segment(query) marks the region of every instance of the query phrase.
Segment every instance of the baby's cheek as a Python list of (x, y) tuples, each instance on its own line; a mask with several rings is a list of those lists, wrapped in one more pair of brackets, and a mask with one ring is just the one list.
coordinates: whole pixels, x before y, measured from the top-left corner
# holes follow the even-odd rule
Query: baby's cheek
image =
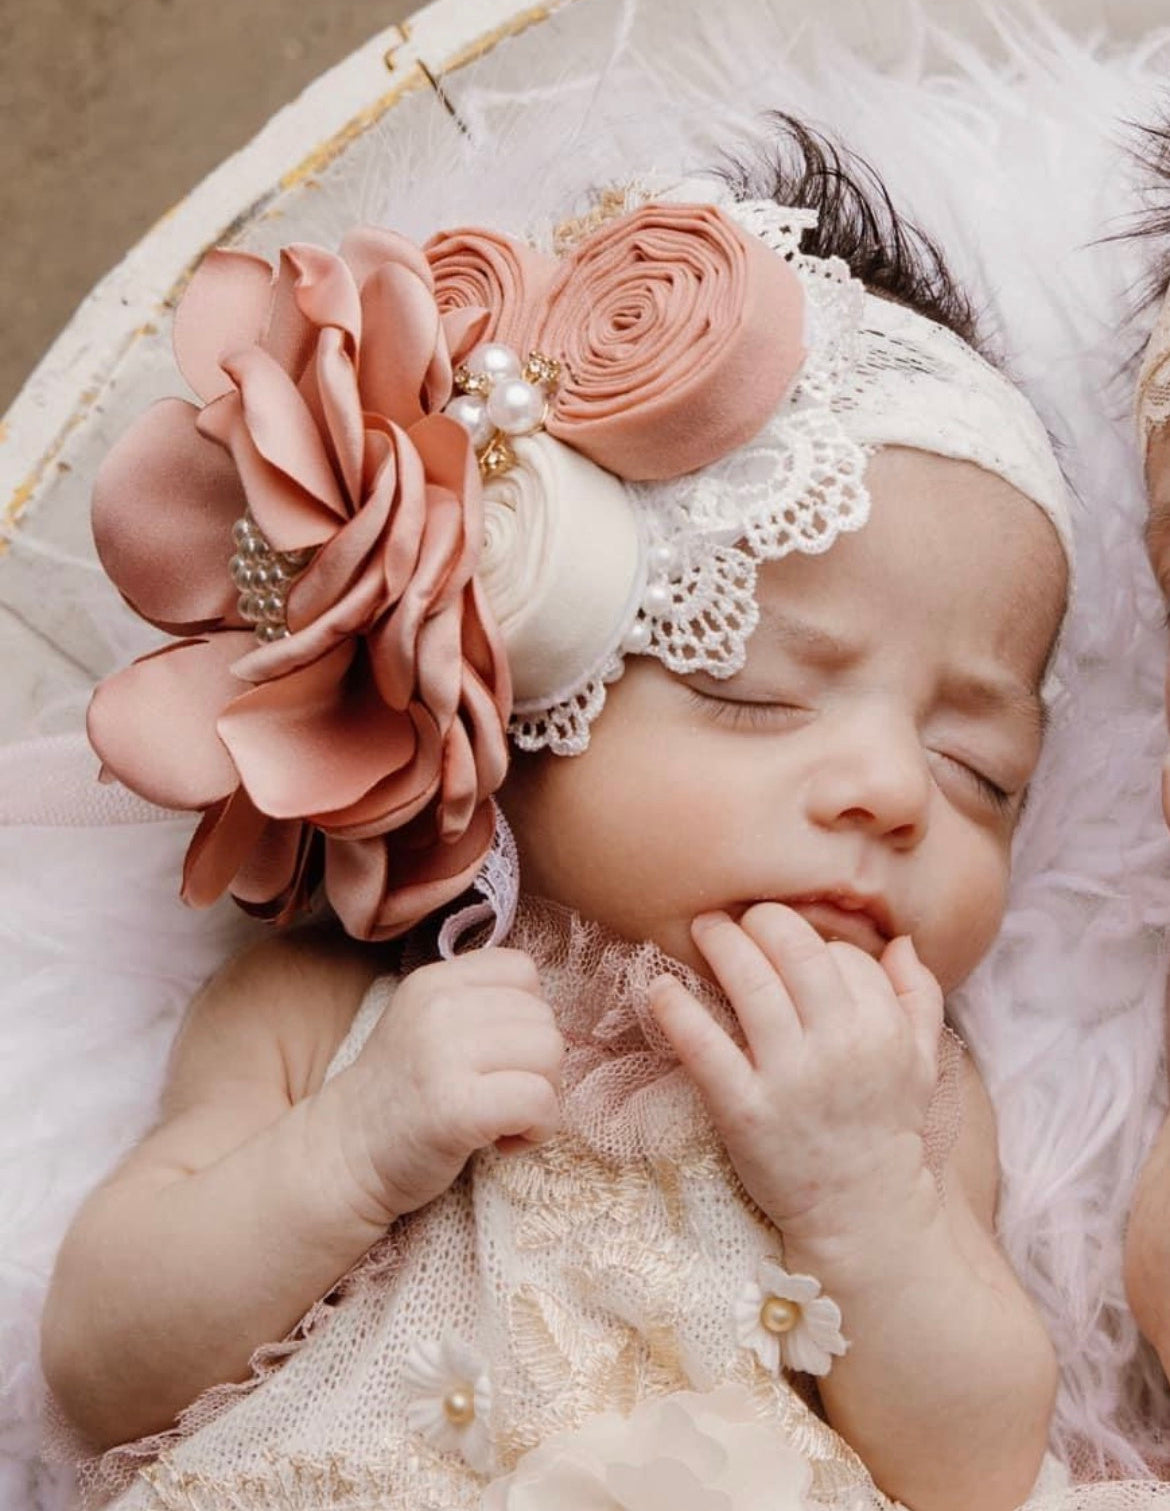
[(961, 985), (988, 952), (999, 933), (1007, 903), (1009, 868), (1006, 856), (988, 855), (966, 865), (956, 864), (952, 884), (939, 892), (940, 903), (936, 928), (930, 931), (931, 937), (916, 941), (920, 956), (935, 975), (945, 995)]

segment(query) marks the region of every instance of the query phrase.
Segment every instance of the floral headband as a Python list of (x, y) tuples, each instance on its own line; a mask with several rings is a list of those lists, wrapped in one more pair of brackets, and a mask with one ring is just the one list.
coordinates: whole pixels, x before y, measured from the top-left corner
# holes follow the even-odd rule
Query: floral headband
[(561, 260), (481, 227), (440, 234), (421, 248), (391, 231), (358, 229), (333, 253), (303, 243), (283, 249), (277, 271), (252, 255), (218, 250), (203, 260), (175, 315), (178, 367), (203, 403), (159, 400), (110, 451), (94, 486), (94, 533), (103, 566), (135, 612), (180, 639), (103, 681), (91, 702), (88, 732), (106, 773), (162, 807), (202, 813), (184, 864), (183, 897), (204, 906), (228, 890), (248, 912), (282, 923), (306, 907), (321, 885), (348, 933), (367, 940), (394, 937), (465, 890), (479, 873), (496, 829), (492, 796), (506, 776), (508, 731), (522, 748), (578, 753), (626, 654), (653, 654), (674, 670), (734, 674), (756, 621), (756, 565), (796, 550), (816, 554), (867, 519), (866, 456), (879, 443), (917, 446), (987, 465), (1044, 508), (1071, 554), (1064, 488), (1041, 425), (1018, 391), (955, 336), (912, 312), (867, 294), (842, 262), (799, 252), (810, 215), (758, 201), (717, 207), (680, 188), (602, 224)]

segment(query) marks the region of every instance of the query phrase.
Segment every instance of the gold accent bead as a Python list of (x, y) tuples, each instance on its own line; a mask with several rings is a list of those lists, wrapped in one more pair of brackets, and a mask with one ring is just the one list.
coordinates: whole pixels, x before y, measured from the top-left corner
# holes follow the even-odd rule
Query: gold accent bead
[(498, 432), (479, 456), (479, 464), (481, 473), (486, 480), (508, 470), (515, 465), (516, 457), (506, 437), (502, 433)]
[(452, 378), (453, 386), (458, 392), (485, 397), (490, 392), (491, 384), (489, 377), (485, 374), (473, 373), (464, 365), (460, 365), (455, 371)]
[(551, 392), (559, 385), (563, 370), (559, 361), (534, 351), (529, 354), (522, 371), (522, 378), (530, 383), (543, 386)]
[(765, 1299), (759, 1312), (759, 1322), (764, 1330), (775, 1335), (783, 1335), (793, 1330), (800, 1321), (801, 1309), (798, 1304), (790, 1300), (769, 1294)]
[(468, 1387), (459, 1386), (450, 1390), (443, 1399), (443, 1411), (449, 1422), (456, 1426), (468, 1426), (475, 1418), (474, 1394)]

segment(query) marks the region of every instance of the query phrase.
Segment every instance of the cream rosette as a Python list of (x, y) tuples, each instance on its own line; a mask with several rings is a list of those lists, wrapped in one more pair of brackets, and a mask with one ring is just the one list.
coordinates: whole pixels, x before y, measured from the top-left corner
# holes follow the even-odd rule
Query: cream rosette
[(481, 1511), (657, 1511), (813, 1511), (809, 1495), (812, 1477), (806, 1458), (783, 1440), (775, 1424), (762, 1420), (750, 1395), (742, 1386), (728, 1385), (709, 1393), (682, 1392), (641, 1402), (626, 1418), (612, 1411), (594, 1417), (577, 1430), (557, 1434), (525, 1455), (512, 1473), (488, 1486), (481, 1502)]
[(515, 713), (522, 718), (527, 709), (546, 709), (605, 672), (641, 599), (645, 578), (644, 553), (636, 510), (622, 481), (546, 433), (514, 441), (515, 465), (485, 485), (484, 513), (485, 539), (478, 573), (506, 648), (512, 679)]

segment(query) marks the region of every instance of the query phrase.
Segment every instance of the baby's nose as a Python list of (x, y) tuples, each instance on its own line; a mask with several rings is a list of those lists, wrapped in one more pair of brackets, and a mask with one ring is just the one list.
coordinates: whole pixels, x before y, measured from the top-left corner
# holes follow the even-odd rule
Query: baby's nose
[(811, 817), (825, 827), (861, 829), (909, 848), (919, 843), (925, 831), (932, 783), (929, 767), (916, 732), (871, 727), (867, 734), (858, 730), (821, 764), (813, 784)]

